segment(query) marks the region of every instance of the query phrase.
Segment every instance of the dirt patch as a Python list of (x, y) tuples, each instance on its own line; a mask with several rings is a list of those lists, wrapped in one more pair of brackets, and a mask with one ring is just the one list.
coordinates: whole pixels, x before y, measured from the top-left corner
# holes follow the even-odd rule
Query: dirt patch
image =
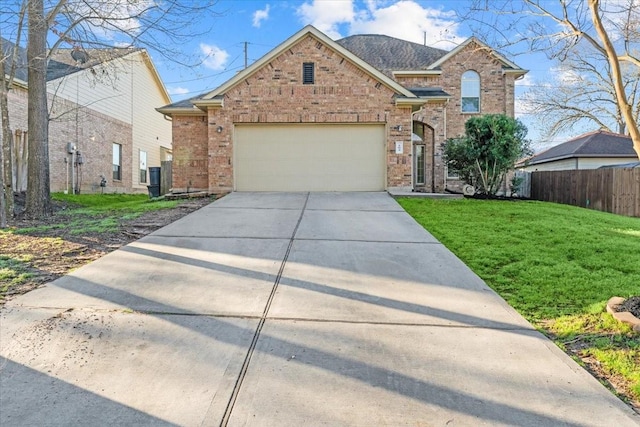
[[(538, 323), (538, 327), (548, 338), (552, 340), (569, 355), (586, 369), (589, 373), (626, 403), (636, 412), (640, 415), (640, 399), (636, 398), (632, 390), (633, 384), (622, 376), (613, 374), (606, 369), (591, 353), (594, 348), (594, 340), (604, 340), (613, 342), (620, 341), (620, 337), (618, 332), (607, 332), (600, 330), (593, 325), (585, 327), (585, 333), (574, 337), (570, 339), (564, 339), (551, 332), (552, 328), (552, 321), (543, 321)], [(618, 344), (618, 349), (629, 350), (637, 348), (637, 345), (633, 335), (630, 335), (624, 344)], [(636, 363), (640, 363), (640, 354), (636, 356)]]
[(585, 369), (630, 406), (634, 411), (640, 414), (640, 400), (635, 399), (631, 389), (632, 384), (621, 376), (611, 375), (602, 365), (597, 359), (588, 354), (585, 349), (592, 345), (585, 340), (577, 339), (568, 344), (565, 344), (566, 352), (571, 355), (580, 360), (582, 365)]
[[(115, 230), (103, 232), (87, 232), (79, 234), (68, 228), (57, 228), (24, 234), (8, 233), (0, 233), (0, 255), (21, 261), (22, 272), (27, 279), (18, 284), (12, 284), (10, 279), (0, 279), (0, 289), (6, 289), (3, 299), (0, 295), (0, 308), (13, 297), (23, 294), (58, 278), (116, 249), (142, 237), (210, 203), (213, 199), (201, 198), (182, 201), (176, 207), (148, 212), (134, 219), (120, 219)], [(42, 220), (9, 220), (9, 227), (25, 230), (37, 227), (59, 224), (61, 220), (59, 213), (69, 208), (65, 203), (54, 202), (54, 215)]]

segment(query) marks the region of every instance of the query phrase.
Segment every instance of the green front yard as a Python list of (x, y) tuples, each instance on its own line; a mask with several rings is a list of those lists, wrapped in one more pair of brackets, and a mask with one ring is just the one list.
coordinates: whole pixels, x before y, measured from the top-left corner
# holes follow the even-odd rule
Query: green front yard
[(531, 201), (437, 200), (407, 198), (397, 200), (414, 218), (461, 259), (512, 306), (565, 350), (580, 357), (592, 371), (609, 379), (618, 389), (636, 402), (640, 401), (640, 336), (604, 312), (606, 301), (613, 296), (629, 297), (640, 294), (640, 219), (626, 217), (564, 205)]

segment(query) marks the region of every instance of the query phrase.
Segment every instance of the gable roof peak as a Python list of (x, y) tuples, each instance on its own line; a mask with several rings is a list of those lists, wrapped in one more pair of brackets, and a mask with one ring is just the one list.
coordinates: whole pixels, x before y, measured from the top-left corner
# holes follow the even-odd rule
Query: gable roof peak
[[(411, 98), (415, 98), (414, 94), (388, 76), (384, 74), (361, 58), (342, 46), (312, 25), (307, 25), (249, 66), (224, 83), (220, 86), (199, 99), (203, 101), (211, 100), (223, 94), (239, 83), (252, 75), (275, 58), (309, 35), (315, 38), (323, 44), (341, 55), (358, 67), (364, 70), (376, 79), (399, 94)], [(198, 104), (197, 100), (193, 103)]]
[(505, 66), (520, 75), (525, 75), (528, 71), (520, 67), (502, 55), (495, 51), (495, 49), (482, 41), (475, 36), (471, 36), (461, 43), (455, 48), (445, 55), (440, 58), (429, 66), (428, 69), (436, 69), (442, 65), (445, 62), (450, 59), (471, 44), (477, 44), (482, 49), (486, 50), (489, 54), (499, 61)]

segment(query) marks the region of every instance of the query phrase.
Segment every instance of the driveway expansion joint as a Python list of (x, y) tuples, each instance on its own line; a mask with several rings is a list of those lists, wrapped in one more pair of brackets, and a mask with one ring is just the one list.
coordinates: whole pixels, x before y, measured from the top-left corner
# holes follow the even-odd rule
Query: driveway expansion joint
[(271, 305), (276, 293), (280, 281), (282, 276), (298, 230), (308, 203), (310, 193), (306, 193), (306, 198), (297, 222), (290, 239), (280, 267), (263, 312), (246, 355), (226, 408), (221, 421), (220, 426), (226, 426), (230, 419), (232, 412), (250, 363), (263, 327), (266, 321)]
[(306, 237), (304, 238), (295, 238), (296, 241), (317, 241), (340, 242), (355, 242), (359, 243), (392, 244), (419, 244), (438, 245), (442, 246), (441, 242), (433, 241), (404, 241), (382, 240), (365, 240), (349, 239), (327, 238), (318, 238)]
[(390, 326), (430, 327), (440, 328), (463, 329), (477, 329), (503, 331), (538, 331), (533, 327), (527, 327), (515, 325), (511, 327), (498, 326), (478, 325), (450, 324), (427, 323), (407, 322), (375, 321), (358, 320), (336, 319), (303, 318), (283, 317), (268, 317), (268, 321), (290, 321), (297, 322), (320, 323), (351, 324), (361, 325)]

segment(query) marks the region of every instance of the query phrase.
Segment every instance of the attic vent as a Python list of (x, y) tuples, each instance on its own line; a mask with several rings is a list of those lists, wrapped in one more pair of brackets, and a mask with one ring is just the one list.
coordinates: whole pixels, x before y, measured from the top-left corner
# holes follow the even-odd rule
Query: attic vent
[(319, 49), (320, 49), (324, 46), (323, 45), (321, 42), (317, 42), (316, 44), (316, 48)]
[(303, 84), (314, 84), (314, 63), (303, 63)]

